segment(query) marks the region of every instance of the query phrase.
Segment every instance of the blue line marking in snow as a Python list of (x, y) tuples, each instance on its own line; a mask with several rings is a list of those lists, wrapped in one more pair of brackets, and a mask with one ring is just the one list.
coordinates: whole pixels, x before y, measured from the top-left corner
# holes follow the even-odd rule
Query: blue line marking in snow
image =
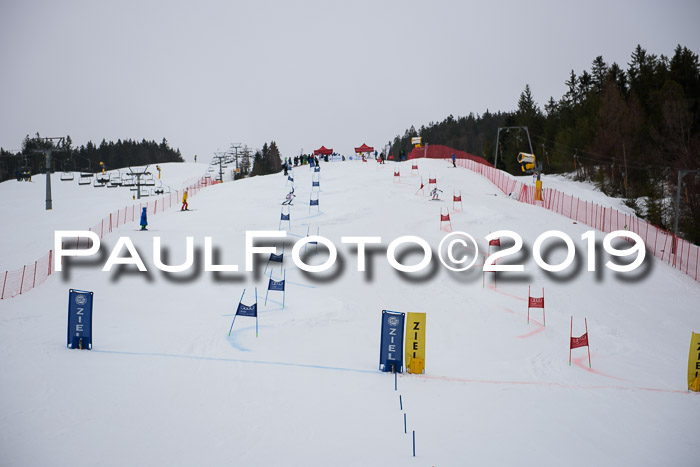
[(111, 350), (99, 350), (93, 349), (92, 352), (121, 355), (138, 356), (168, 357), (173, 358), (227, 362), (244, 363), (267, 365), (285, 366), (316, 369), (338, 371), (373, 374), (383, 374), (375, 370), (368, 370), (352, 368), (326, 366), (320, 365), (297, 363), (268, 361), (256, 360), (235, 359), (231, 358), (198, 356), (150, 352), (134, 352)]
[(309, 285), (305, 284), (298, 283), (286, 280), (286, 284), (287, 283), (291, 285), (295, 285), (303, 287), (312, 288), (316, 288), (316, 286)]

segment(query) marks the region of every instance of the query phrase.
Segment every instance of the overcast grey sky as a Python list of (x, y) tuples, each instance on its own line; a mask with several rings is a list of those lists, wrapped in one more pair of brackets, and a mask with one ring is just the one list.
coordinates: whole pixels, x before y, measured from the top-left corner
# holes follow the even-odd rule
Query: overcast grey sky
[(551, 96), (561, 97), (569, 71), (587, 69), (598, 54), (625, 67), (638, 42), (651, 53), (670, 55), (678, 43), (700, 53), (700, 1), (419, 1), (197, 1), (0, 1), (0, 147), (18, 149), (24, 136), (38, 131), (45, 136), (71, 135), (76, 145), (104, 139), (166, 139), (190, 161), (195, 153), (208, 160), (214, 150), (226, 150), (233, 141), (258, 148), (266, 141), (276, 140), (285, 157), (323, 145), (347, 154), (363, 142), (379, 147), (407, 128), (460, 115), (512, 109), (527, 82), (540, 106)]

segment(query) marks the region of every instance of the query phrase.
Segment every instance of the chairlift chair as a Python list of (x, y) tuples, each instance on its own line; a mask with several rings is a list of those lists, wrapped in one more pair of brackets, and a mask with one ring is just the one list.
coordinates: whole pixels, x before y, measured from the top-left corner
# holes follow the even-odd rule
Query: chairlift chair
[(92, 183), (91, 178), (93, 174), (81, 173), (80, 172), (80, 176), (78, 182), (79, 185), (88, 185)]
[(71, 181), (75, 179), (74, 173), (70, 171), (69, 171), (65, 160), (62, 163), (62, 167), (63, 169), (59, 179), (62, 181)]

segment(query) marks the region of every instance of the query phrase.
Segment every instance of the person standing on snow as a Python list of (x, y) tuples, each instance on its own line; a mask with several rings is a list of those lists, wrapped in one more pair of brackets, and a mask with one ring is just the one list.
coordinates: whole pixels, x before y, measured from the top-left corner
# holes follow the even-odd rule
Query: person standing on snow
[(188, 194), (186, 190), (183, 193), (183, 199), (182, 203), (181, 211), (188, 210), (188, 204), (187, 202)]
[(140, 222), (141, 227), (141, 231), (146, 231), (147, 229), (148, 222), (147, 221), (147, 207), (143, 207), (142, 210)]
[(452, 157), (453, 167), (457, 168), (456, 167), (456, 157), (454, 153), (452, 153)]

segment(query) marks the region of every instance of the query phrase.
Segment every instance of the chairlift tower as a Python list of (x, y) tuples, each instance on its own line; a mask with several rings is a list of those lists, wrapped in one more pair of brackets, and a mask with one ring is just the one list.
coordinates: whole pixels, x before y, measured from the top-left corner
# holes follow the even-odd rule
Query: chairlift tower
[[(508, 132), (511, 130), (524, 130), (527, 136), (530, 150), (530, 154), (534, 154), (534, 153), (529, 133), (528, 126), (512, 126), (510, 127), (500, 127), (498, 128), (496, 145), (495, 150), (494, 167), (498, 168), (497, 167), (498, 153), (500, 133), (502, 129)], [(538, 180), (540, 179), (541, 167), (541, 162), (536, 169), (538, 172)]]
[(148, 176), (146, 175), (151, 175), (151, 172), (148, 172), (148, 165), (141, 171), (134, 171), (130, 166), (129, 168), (130, 174), (136, 178), (137, 195), (137, 199), (141, 200), (141, 177)]
[(46, 177), (46, 191), (45, 210), (52, 210), (52, 203), (51, 180), (50, 173), (51, 175), (51, 158), (53, 152), (65, 151), (65, 137), (43, 137), (42, 140), (47, 143), (51, 143), (51, 147), (37, 150), (45, 155)]
[(228, 152), (222, 152), (218, 151), (220, 152), (214, 152), (213, 163), (217, 163), (219, 166), (219, 180), (222, 184), (223, 182), (223, 166), (227, 153)]
[(677, 190), (675, 202), (674, 229), (674, 235), (672, 252), (675, 254), (678, 252), (676, 250), (677, 246), (678, 232), (680, 200), (681, 187), (683, 178), (687, 175), (692, 173), (696, 174), (700, 174), (700, 170), (696, 169), (694, 170), (679, 170), (678, 173)]
[[(238, 143), (232, 143), (229, 149), (229, 150), (228, 154), (232, 154), (234, 155), (235, 163), (235, 170), (239, 169), (238, 160), (238, 149), (242, 148), (242, 144)], [(233, 153), (230, 152), (233, 151)]]

